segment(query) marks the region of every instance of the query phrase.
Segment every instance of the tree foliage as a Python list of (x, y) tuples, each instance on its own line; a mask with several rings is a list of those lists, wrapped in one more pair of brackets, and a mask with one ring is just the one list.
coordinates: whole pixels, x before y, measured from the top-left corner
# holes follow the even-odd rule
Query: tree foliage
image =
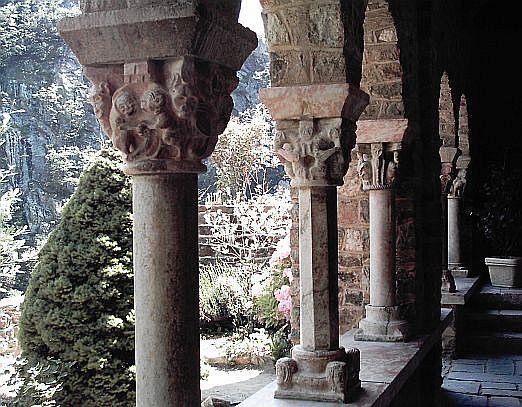
[(273, 137), (271, 130), (273, 126), (267, 111), (261, 104), (255, 108), (247, 111), (231, 119), (224, 133), (220, 136), (214, 152), (210, 158), (210, 162), (216, 171), (218, 191), (230, 198), (238, 198), (251, 195), (255, 187), (262, 192), (269, 189), (270, 180), (266, 178), (268, 169), (276, 169), (279, 163), (272, 152)]
[[(40, 252), (37, 265), (32, 275), (22, 309), (19, 338), (23, 351), (23, 363), (18, 367), (24, 383), (18, 397), (18, 405), (25, 406), (52, 401), (61, 406), (134, 406), (134, 335), (131, 208), (130, 183), (118, 167), (119, 160), (115, 152), (107, 149), (103, 151), (81, 177), (78, 188), (64, 208), (62, 219)], [(54, 391), (34, 391), (43, 387)], [(43, 378), (47, 383), (34, 383)], [(46, 376), (34, 372), (46, 372)]]

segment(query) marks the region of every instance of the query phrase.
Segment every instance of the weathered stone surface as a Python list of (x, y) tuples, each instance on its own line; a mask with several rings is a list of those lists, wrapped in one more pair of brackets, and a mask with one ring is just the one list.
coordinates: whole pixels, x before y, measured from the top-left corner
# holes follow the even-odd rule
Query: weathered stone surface
[(352, 348), (347, 351), (343, 348), (332, 351), (318, 351), (310, 352), (305, 350), (300, 346), (295, 346), (292, 350), (292, 358), (283, 358), (278, 360), (276, 364), (277, 388), (274, 394), (274, 398), (285, 398), (305, 400), (328, 401), (345, 403), (354, 399), (362, 386), (359, 378), (360, 362), (360, 353), (358, 349)]
[(368, 104), (369, 100), (368, 95), (355, 86), (347, 84), (332, 84), (328, 85), (299, 86), (285, 87), (274, 87), (261, 90), (261, 100), (268, 108), (274, 120), (298, 120), (302, 118), (345, 118), (355, 122)]
[(63, 19), (59, 26), (60, 34), (75, 53), (82, 65), (119, 64), (129, 61), (174, 58), (186, 55), (191, 55), (221, 64), (235, 70), (239, 70), (243, 62), (257, 44), (256, 34), (230, 19), (228, 24), (217, 24), (211, 16), (215, 13), (220, 13), (217, 1), (202, 7), (197, 0), (177, 0), (169, 3), (149, 2), (142, 4), (138, 7), (131, 5), (123, 7), (111, 4), (108, 10), (104, 3), (97, 7), (90, 3), (85, 5), (85, 14)]
[(332, 4), (312, 4), (309, 11), (310, 25), (310, 29), (308, 33), (308, 37), (311, 44), (323, 47), (343, 47), (344, 43), (344, 28), (342, 22), (342, 16), (339, 2)]
[(167, 174), (156, 176), (136, 176), (133, 181), (134, 245), (133, 253), (135, 278), (136, 330), (136, 356), (137, 406), (195, 406), (200, 404), (199, 379), (199, 369), (193, 365), (199, 360), (199, 312), (197, 296), (190, 293), (197, 292), (198, 282), (197, 197), (197, 174)]
[[(230, 94), (237, 85), (238, 81), (233, 71), (216, 64), (209, 63), (193, 57), (184, 57), (167, 61), (131, 63), (125, 63), (123, 72), (119, 71), (113, 66), (102, 68), (88, 68), (86, 73), (94, 84), (91, 99), (97, 117), (108, 136), (112, 139), (114, 146), (125, 154), (128, 174), (170, 172), (203, 172), (207, 169), (200, 161), (210, 155), (217, 141), (217, 136), (226, 128), (233, 104)], [(198, 114), (204, 106), (206, 115)]]
[(362, 120), (357, 123), (357, 143), (377, 143), (388, 142), (390, 143), (403, 141), (408, 127), (408, 119), (389, 119), (387, 120)]

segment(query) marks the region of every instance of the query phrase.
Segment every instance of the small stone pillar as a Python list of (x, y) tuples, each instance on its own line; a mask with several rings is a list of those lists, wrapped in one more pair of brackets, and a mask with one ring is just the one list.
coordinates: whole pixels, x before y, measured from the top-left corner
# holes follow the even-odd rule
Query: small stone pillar
[(335, 84), (263, 89), (261, 98), (277, 122), (275, 149), (299, 194), (299, 262), (300, 284), (300, 344), (293, 347), (291, 357), (278, 360), (276, 364), (277, 383), (276, 398), (284, 398), (339, 402), (346, 402), (354, 398), (359, 388), (360, 352), (356, 349), (346, 350), (339, 346), (338, 273), (337, 187), (342, 184), (349, 164), (350, 152), (355, 140), (355, 123), (368, 103), (368, 96), (358, 88), (347, 84)]
[(456, 162), (457, 175), (451, 185), (447, 196), (448, 212), (448, 224), (447, 228), (448, 236), (448, 258), (447, 256), (448, 269), (451, 270), (454, 276), (464, 277), (468, 277), (468, 269), (465, 264), (463, 259), (462, 240), (461, 231), (462, 233), (462, 222), (461, 218), (462, 206), (462, 202), (466, 185), (466, 180), (467, 170), (470, 161), (469, 157), (461, 156)]
[(441, 158), (441, 173), (440, 177), (441, 183), (441, 205), (442, 209), (441, 224), (442, 256), (441, 262), (442, 276), (441, 290), (447, 292), (457, 292), (454, 277), (451, 270), (448, 266), (449, 247), (448, 242), (453, 240), (449, 238), (448, 211), (449, 204), (448, 199), (448, 195), (454, 176), (454, 163), (459, 151), (457, 148), (444, 146), (439, 149), (439, 154)]
[(224, 130), (229, 120), (233, 105), (230, 94), (238, 83), (236, 72), (257, 43), (255, 34), (237, 23), (239, 0), (204, 3), (188, 0), (174, 6), (158, 2), (85, 0), (81, 3), (83, 15), (63, 20), (60, 25), (61, 34), (86, 68), (86, 74), (93, 84), (91, 102), (102, 127), (125, 158), (125, 172), (133, 177), (134, 247), (133, 254), (135, 279), (136, 343), (136, 407), (200, 406), (199, 347), (197, 174), (207, 170), (202, 161), (212, 153), (218, 137)]
[(407, 120), (370, 120), (361, 122), (357, 134), (357, 142), (358, 170), (362, 179), (363, 189), (369, 192), (370, 226), (370, 303), (366, 307), (366, 317), (359, 322), (359, 329), (355, 335), (355, 340), (372, 341), (385, 341), (394, 342), (407, 340), (409, 332), (408, 323), (400, 318), (396, 298), (395, 256), (396, 252), (395, 213), (395, 198), (394, 185), (399, 164), (399, 153), (401, 149), (401, 143), (407, 128)]

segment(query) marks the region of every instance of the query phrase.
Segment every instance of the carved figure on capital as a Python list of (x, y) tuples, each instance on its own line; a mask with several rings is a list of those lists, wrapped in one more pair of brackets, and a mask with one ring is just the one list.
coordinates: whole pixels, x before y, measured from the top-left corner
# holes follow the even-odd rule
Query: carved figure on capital
[(464, 167), (463, 169), (459, 169), (457, 176), (451, 185), (449, 192), (449, 196), (460, 198), (464, 196), (465, 189), (467, 181), (466, 179), (467, 171)]
[(358, 158), (358, 163), (357, 168), (363, 183), (363, 189), (367, 190), (374, 189), (382, 189), (391, 188), (394, 184), (396, 180), (399, 162), (400, 143), (378, 143), (364, 144), (362, 143), (357, 145), (356, 153)]
[(441, 185), (441, 192), (446, 195), (448, 194), (453, 180), (453, 164), (450, 162), (442, 162), (441, 165), (441, 173), (440, 177)]
[(341, 140), (340, 120), (330, 119), (331, 123), (325, 121), (321, 123), (320, 120), (304, 119), (305, 120), (286, 122), (278, 128), (275, 139), (274, 148), (284, 166), (287, 173), (295, 185), (341, 185), (346, 169), (337, 167), (343, 167), (346, 160), (342, 153)]
[(238, 81), (234, 72), (226, 68), (190, 57), (169, 61), (146, 61), (133, 63), (129, 73), (121, 74), (120, 87), (111, 86), (108, 80), (96, 80), (100, 75), (90, 78), (94, 83), (91, 99), (95, 113), (103, 129), (112, 140), (115, 147), (122, 151), (128, 164), (154, 160), (160, 160), (185, 163), (183, 169), (190, 171), (190, 167), (196, 172), (202, 170), (201, 160), (209, 156), (214, 148), (219, 134), (223, 132), (229, 120), (233, 105), (230, 94), (237, 85)]

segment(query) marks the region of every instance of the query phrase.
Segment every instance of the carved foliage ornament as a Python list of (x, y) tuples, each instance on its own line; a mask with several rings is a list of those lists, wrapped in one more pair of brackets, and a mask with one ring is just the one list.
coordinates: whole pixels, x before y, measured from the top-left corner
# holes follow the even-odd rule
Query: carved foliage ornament
[(349, 163), (349, 155), (345, 152), (350, 151), (349, 140), (353, 138), (354, 129), (346, 129), (341, 127), (342, 119), (306, 119), (298, 121), (279, 121), (274, 144), (274, 148), (294, 186), (312, 186), (341, 185)]
[(223, 132), (228, 122), (233, 106), (230, 94), (237, 85), (238, 81), (234, 72), (218, 65), (200, 61), (195, 58), (186, 58), (162, 62), (144, 62), (125, 65), (124, 85), (116, 89), (110, 85), (118, 81), (92, 79), (94, 83), (91, 99), (95, 113), (104, 131), (109, 135), (115, 147), (124, 153), (128, 166), (138, 166), (147, 161), (162, 160), (178, 163), (186, 172), (199, 172), (204, 170), (201, 160), (208, 157), (214, 149), (219, 134)]
[(373, 143), (369, 144), (357, 144), (357, 150), (358, 164), (357, 168), (360, 176), (362, 178), (364, 190), (381, 189), (387, 189), (393, 187), (396, 178), (399, 161), (400, 143)]

